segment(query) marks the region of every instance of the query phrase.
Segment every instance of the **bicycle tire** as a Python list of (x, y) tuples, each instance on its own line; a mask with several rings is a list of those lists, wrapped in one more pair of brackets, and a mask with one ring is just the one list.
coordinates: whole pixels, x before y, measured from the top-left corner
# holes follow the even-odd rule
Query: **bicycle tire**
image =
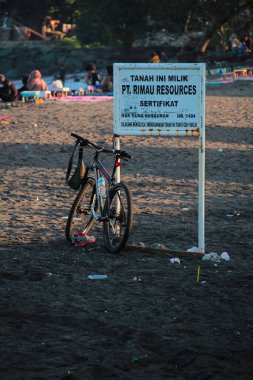
[(74, 201), (70, 210), (66, 224), (65, 232), (66, 240), (72, 242), (72, 235), (74, 231), (81, 232), (85, 233), (89, 231), (92, 226), (94, 222), (94, 218), (92, 213), (90, 209), (90, 205), (93, 205), (96, 210), (96, 188), (95, 179), (91, 177), (88, 177), (85, 183), (81, 188)]
[(109, 192), (109, 196), (107, 197), (104, 209), (104, 213), (105, 219), (103, 222), (103, 228), (105, 245), (108, 251), (115, 253), (119, 253), (124, 247), (128, 239), (132, 226), (133, 221), (132, 202), (132, 197), (127, 185), (121, 182), (122, 183), (115, 184)]

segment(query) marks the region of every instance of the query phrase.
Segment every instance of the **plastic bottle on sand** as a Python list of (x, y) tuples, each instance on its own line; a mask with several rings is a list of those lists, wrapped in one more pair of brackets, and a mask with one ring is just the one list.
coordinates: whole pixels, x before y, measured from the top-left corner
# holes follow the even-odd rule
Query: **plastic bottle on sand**
[(88, 275), (88, 278), (93, 280), (98, 279), (105, 279), (109, 276), (105, 275), (99, 274), (94, 274), (92, 275)]

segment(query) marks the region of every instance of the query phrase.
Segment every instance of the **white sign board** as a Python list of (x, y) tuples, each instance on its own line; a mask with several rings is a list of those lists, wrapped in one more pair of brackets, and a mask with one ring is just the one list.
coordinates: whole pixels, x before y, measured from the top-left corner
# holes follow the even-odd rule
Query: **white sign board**
[[(205, 159), (205, 63), (194, 64), (180, 63), (176, 64), (172, 63), (158, 64), (132, 64), (128, 63), (124, 64), (114, 64), (114, 133), (116, 137), (116, 149), (120, 149), (119, 135), (128, 135), (173, 136), (199, 136), (199, 182), (198, 227), (198, 250), (204, 252), (205, 248), (204, 233), (204, 211)], [(120, 173), (116, 179), (120, 180)]]
[(121, 135), (163, 135), (194, 136), (200, 134), (200, 129), (203, 124), (205, 81), (205, 64), (145, 64), (141, 63), (137, 64), (123, 64), (114, 64), (114, 133)]

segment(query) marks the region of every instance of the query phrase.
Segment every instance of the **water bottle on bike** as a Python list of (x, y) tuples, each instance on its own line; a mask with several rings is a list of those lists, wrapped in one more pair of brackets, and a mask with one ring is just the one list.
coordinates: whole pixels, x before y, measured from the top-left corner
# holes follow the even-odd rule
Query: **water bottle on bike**
[(105, 196), (105, 179), (103, 175), (104, 174), (101, 174), (98, 180), (98, 190), (99, 194), (103, 197)]

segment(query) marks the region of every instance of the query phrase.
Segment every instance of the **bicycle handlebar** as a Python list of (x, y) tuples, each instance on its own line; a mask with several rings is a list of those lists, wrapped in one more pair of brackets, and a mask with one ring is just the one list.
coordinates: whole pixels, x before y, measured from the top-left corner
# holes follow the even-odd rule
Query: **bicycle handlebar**
[(121, 150), (117, 150), (113, 148), (111, 149), (107, 149), (103, 147), (97, 145), (93, 143), (89, 140), (84, 138), (81, 136), (77, 134), (72, 132), (71, 135), (73, 137), (80, 141), (82, 147), (83, 146), (88, 146), (92, 147), (98, 152), (108, 153), (109, 154), (120, 155), (121, 158), (126, 159), (132, 159), (133, 157), (126, 152)]

